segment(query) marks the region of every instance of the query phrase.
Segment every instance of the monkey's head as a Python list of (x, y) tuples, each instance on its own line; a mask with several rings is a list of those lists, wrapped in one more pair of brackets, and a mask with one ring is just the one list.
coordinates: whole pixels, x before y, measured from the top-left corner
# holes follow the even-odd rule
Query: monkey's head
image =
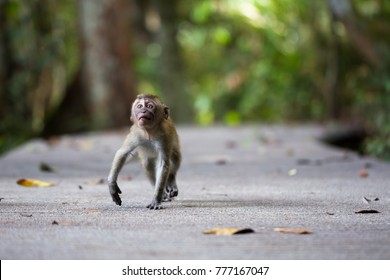
[(149, 94), (141, 94), (137, 96), (137, 97), (132, 106), (132, 111), (130, 119), (135, 124), (141, 128), (145, 128), (146, 129), (151, 128), (159, 124), (163, 121), (169, 118), (169, 108), (161, 102), (159, 98), (155, 95)]

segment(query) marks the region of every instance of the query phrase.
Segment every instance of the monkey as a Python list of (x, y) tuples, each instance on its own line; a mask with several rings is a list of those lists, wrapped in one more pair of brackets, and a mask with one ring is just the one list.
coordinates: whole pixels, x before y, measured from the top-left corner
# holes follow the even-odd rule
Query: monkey
[(154, 194), (151, 203), (147, 205), (147, 208), (155, 210), (162, 209), (161, 201), (170, 201), (178, 195), (178, 189), (176, 181), (176, 174), (181, 162), (181, 153), (178, 135), (175, 127), (169, 115), (169, 109), (155, 94), (139, 94), (136, 98), (132, 105), (130, 119), (133, 124), (121, 147), (116, 152), (112, 163), (108, 178), (109, 191), (113, 200), (117, 205), (121, 206), (122, 202), (120, 197), (121, 191), (117, 183), (117, 178), (126, 160), (129, 156), (133, 157), (137, 154), (139, 159), (148, 179), (154, 188)]

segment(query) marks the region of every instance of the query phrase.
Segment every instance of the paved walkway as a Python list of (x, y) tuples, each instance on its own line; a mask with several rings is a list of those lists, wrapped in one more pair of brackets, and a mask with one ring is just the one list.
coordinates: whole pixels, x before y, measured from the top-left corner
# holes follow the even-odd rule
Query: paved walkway
[[(165, 203), (165, 210), (153, 211), (145, 208), (152, 196), (152, 190), (137, 161), (126, 165), (118, 182), (122, 190), (122, 207), (117, 206), (112, 202), (105, 183), (100, 184), (99, 179), (107, 177), (113, 155), (123, 140), (126, 131), (76, 136), (65, 136), (47, 143), (39, 140), (32, 141), (0, 158), (0, 259), (390, 259), (390, 164), (324, 145), (315, 139), (322, 134), (322, 128), (314, 126), (281, 127), (277, 126), (255, 126), (239, 128), (201, 128), (179, 127), (184, 162), (178, 174), (179, 196), (174, 202)], [(252, 228), (255, 233), (227, 236), (207, 235), (202, 232), (216, 227)], [(23, 178), (32, 178), (53, 182), (55, 186), (46, 188), (22, 187), (15, 182)], [(311, 230), (312, 234), (278, 233), (275, 228), (297, 229), (304, 228)], [(46, 172), (39, 167), (44, 162), (56, 172)], [(362, 210), (375, 210), (381, 213), (362, 214), (355, 213)]]

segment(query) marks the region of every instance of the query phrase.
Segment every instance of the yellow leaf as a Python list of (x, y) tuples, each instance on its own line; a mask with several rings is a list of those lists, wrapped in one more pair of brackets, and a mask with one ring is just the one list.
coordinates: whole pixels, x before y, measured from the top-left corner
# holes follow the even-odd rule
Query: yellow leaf
[(25, 187), (49, 187), (54, 186), (54, 184), (47, 182), (39, 180), (33, 179), (21, 179), (17, 181), (17, 185), (18, 184)]
[(303, 234), (309, 234), (314, 232), (310, 229), (306, 228), (275, 228), (274, 230), (277, 232), (286, 233)]
[(224, 235), (245, 234), (243, 233), (251, 233), (255, 232), (251, 229), (249, 228), (242, 229), (232, 228), (213, 228), (215, 229), (207, 230), (203, 231), (204, 234)]

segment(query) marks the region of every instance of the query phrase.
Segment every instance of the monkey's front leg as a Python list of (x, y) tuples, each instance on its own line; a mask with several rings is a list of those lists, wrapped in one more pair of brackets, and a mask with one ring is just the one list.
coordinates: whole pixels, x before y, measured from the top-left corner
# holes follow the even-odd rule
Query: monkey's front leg
[(121, 199), (119, 195), (120, 193), (121, 195), (121, 191), (117, 183), (117, 178), (119, 173), (122, 168), (131, 149), (127, 148), (121, 148), (116, 152), (112, 165), (108, 178), (109, 191), (113, 200), (116, 204), (120, 206), (122, 203)]
[(161, 204), (163, 197), (165, 189), (166, 184), (168, 179), (169, 171), (169, 159), (163, 159), (165, 160), (160, 160), (156, 172), (156, 178), (155, 191), (154, 196), (151, 203), (146, 207), (153, 210), (158, 210), (163, 208)]

